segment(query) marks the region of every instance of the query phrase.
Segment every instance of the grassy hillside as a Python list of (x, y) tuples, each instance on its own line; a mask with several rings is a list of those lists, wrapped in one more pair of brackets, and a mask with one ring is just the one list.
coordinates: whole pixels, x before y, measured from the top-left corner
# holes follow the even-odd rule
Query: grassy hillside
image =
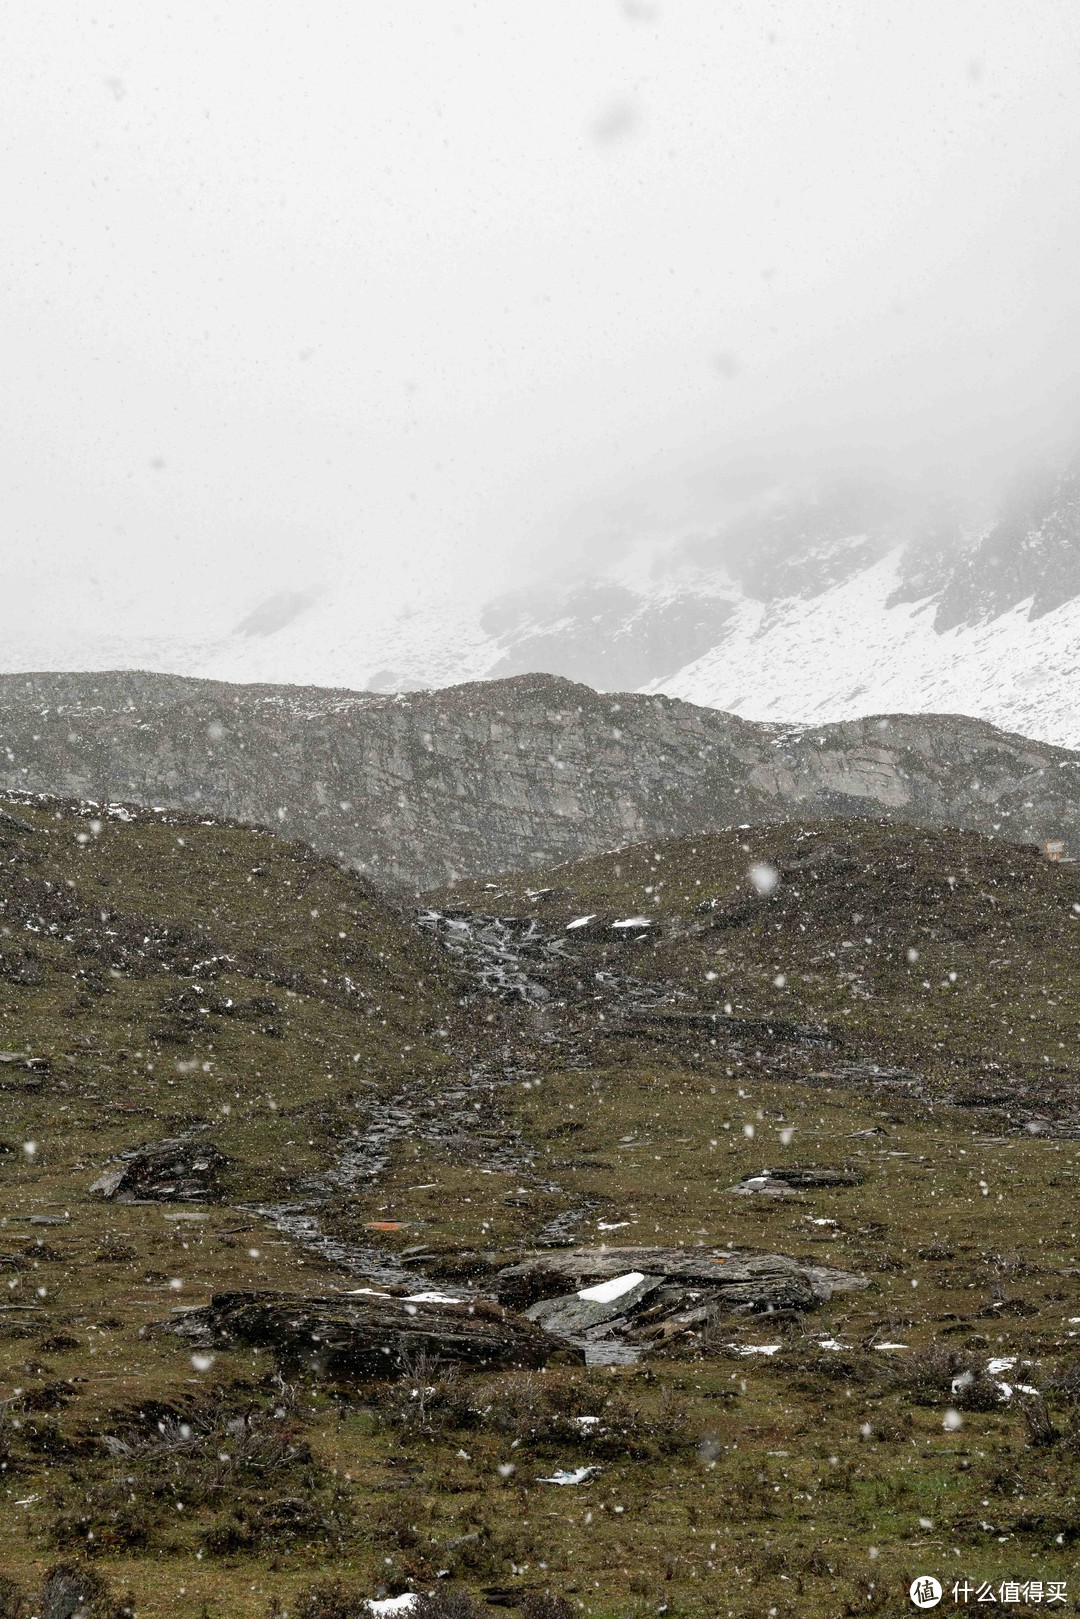
[[(575, 967), (558, 981), (573, 1004), (580, 969), (626, 973), (679, 990), (685, 1008), (756, 1019), (799, 1019), (831, 1028), (843, 1045), (887, 1064), (919, 1068), (933, 1093), (988, 1098), (1059, 1112), (1079, 1108), (1076, 1041), (1080, 1010), (1080, 865), (1048, 862), (1036, 849), (974, 834), (871, 823), (827, 822), (743, 829), (707, 837), (643, 844), (594, 859), (556, 867), (519, 881), (461, 885), (445, 895), (450, 902), (534, 919), (549, 934), (590, 913), (594, 921), (570, 932)], [(613, 921), (649, 918), (650, 928), (612, 929)]]
[[(38, 1564), (86, 1536), (55, 1528), (78, 1513), (82, 1461), (105, 1428), (119, 1433), (148, 1398), (171, 1405), (266, 1405), (266, 1390), (243, 1375), (236, 1390), (213, 1392), (174, 1340), (158, 1340), (151, 1326), (216, 1289), (318, 1285), (320, 1262), (241, 1210), (249, 1199), (271, 1202), (308, 1196), (363, 1099), (446, 1068), (446, 1033), (454, 1012), (442, 963), (403, 918), (359, 879), (305, 849), (251, 829), (129, 811), (133, 819), (101, 821), (66, 804), (8, 804), (12, 820), (0, 821), (0, 1051), (0, 1265), (9, 1284), (0, 1318), (3, 1401), (0, 1433), (10, 1499), (30, 1502), (1, 1516), (2, 1565)], [(99, 1171), (128, 1148), (193, 1130), (228, 1157), (218, 1201), (190, 1206), (110, 1204), (88, 1192)], [(129, 1580), (147, 1614), (196, 1611), (175, 1600), (178, 1586), (150, 1568)], [(200, 1537), (180, 1534), (176, 1554), (194, 1560)], [(216, 1612), (242, 1612), (229, 1597)]]
[(306, 849), (252, 829), (142, 812), (130, 821), (102, 820), (63, 806), (12, 806), (18, 825), (0, 825), (0, 1045), (49, 1059), (50, 1076), (11, 1097), (8, 1131), (41, 1136), (37, 1165), (62, 1150), (96, 1158), (139, 1140), (142, 1116), (171, 1131), (212, 1120), (215, 1142), (235, 1160), (231, 1192), (288, 1192), (301, 1172), (326, 1160), (306, 1139), (336, 1128), (337, 1112), (365, 1084), (443, 1064), (437, 1029), (449, 1007), (443, 967), (404, 919), (360, 879)]
[[(549, 1589), (598, 1619), (654, 1614), (818, 1619), (904, 1612), (911, 1577), (1070, 1580), (1080, 1542), (1080, 1243), (1076, 1109), (1080, 877), (1023, 849), (971, 836), (836, 822), (668, 842), (441, 896), (475, 937), (480, 913), (536, 922), (513, 935), (520, 969), (544, 994), (501, 1000), (478, 987), (476, 953), (452, 953), (351, 874), (258, 830), (148, 813), (103, 822), (65, 803), (9, 803), (0, 828), (0, 1301), (0, 1570), (31, 1594), (58, 1559), (93, 1568), (144, 1619), (193, 1614), (238, 1619), (358, 1619), (364, 1596), (454, 1584), (507, 1603)], [(376, 1382), (283, 1363), (270, 1348), (199, 1350), (160, 1326), (221, 1291), (273, 1289), (298, 1297), (361, 1286), (379, 1263), (444, 1288), (496, 1289), (497, 1270), (531, 1252), (558, 1221), (567, 1242), (753, 1248), (836, 1265), (870, 1280), (815, 1311), (721, 1317), (631, 1365), (472, 1373), (430, 1360)], [(226, 1155), (216, 1190), (201, 1200), (108, 1202), (89, 1187), (123, 1150), (187, 1132)], [(730, 1190), (765, 1167), (849, 1170), (846, 1185), (812, 1185), (777, 1199)], [(304, 1240), (286, 1210), (304, 1204), (346, 1260)], [(341, 1581), (339, 1607), (304, 1605), (317, 1584)], [(599, 1469), (576, 1487), (542, 1483), (560, 1468)]]

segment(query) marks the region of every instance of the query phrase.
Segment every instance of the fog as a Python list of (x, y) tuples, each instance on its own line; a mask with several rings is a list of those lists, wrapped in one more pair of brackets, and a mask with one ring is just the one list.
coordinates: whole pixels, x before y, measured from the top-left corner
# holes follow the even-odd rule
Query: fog
[(106, 0), (95, 8), (8, 8), (0, 36), (4, 170), (5, 535), (0, 571), (4, 666), (73, 642), (108, 664), (125, 636), (168, 642), (223, 633), (266, 601), (343, 592), (360, 621), (449, 595), (486, 597), (536, 571), (588, 568), (634, 538), (714, 517), (749, 489), (835, 467), (879, 467), (913, 485), (953, 490), (977, 512), (1013, 469), (1079, 442), (1080, 116), (1075, 90), (1080, 14), (1071, 2), (714, 4), (688, 0), (504, 3), (194, 4), (173, 11)]

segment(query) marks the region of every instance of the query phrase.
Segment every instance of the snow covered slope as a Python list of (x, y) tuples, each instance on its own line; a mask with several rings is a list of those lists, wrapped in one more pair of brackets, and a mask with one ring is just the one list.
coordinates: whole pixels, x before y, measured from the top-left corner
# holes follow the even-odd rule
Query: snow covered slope
[(1040, 618), (1031, 617), (1031, 598), (983, 622), (936, 629), (934, 599), (894, 602), (902, 558), (894, 553), (819, 595), (767, 603), (745, 598), (737, 604), (720, 642), (678, 672), (648, 687), (698, 704), (723, 708), (755, 720), (820, 723), (886, 712), (944, 712), (987, 719), (999, 727), (1072, 748), (1080, 747), (1080, 595)]
[(0, 635), (0, 670), (146, 669), (221, 680), (387, 691), (445, 687), (464, 681), (538, 672), (564, 676), (602, 690), (660, 692), (757, 720), (813, 725), (881, 713), (960, 712), (1062, 747), (1080, 748), (1080, 457), (1069, 468), (1028, 481), (1012, 493), (994, 521), (967, 535), (954, 515), (873, 480), (841, 479), (817, 489), (775, 492), (710, 530), (637, 536), (621, 559), (593, 575), (543, 580), (487, 601), (473, 579), (405, 611), (371, 602), (361, 566), (323, 589), (250, 598), (229, 618), (223, 605), (198, 638), (114, 634), (106, 640), (84, 627), (29, 616)]
[(963, 713), (1061, 746), (1080, 748), (1080, 457), (1063, 471), (1027, 478), (1004, 503), (996, 519), (968, 537), (948, 510), (917, 507), (896, 492), (867, 482), (847, 481), (811, 494), (791, 493), (762, 502), (716, 534), (686, 538), (655, 559), (650, 580), (592, 582), (545, 605), (541, 599), (510, 623), (499, 623), (496, 603), (485, 617), (500, 634), (499, 675), (543, 667), (611, 689), (621, 684), (731, 711), (749, 719), (813, 725), (888, 712)]

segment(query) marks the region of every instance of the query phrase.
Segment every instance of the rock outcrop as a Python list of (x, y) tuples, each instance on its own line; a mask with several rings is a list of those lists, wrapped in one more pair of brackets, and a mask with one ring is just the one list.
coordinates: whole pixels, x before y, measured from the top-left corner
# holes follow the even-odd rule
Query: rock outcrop
[(636, 1274), (644, 1280), (656, 1278), (671, 1284), (705, 1290), (715, 1308), (768, 1313), (800, 1302), (804, 1308), (827, 1302), (835, 1292), (861, 1290), (868, 1284), (864, 1278), (830, 1266), (806, 1263), (782, 1254), (725, 1249), (673, 1249), (613, 1246), (600, 1248), (581, 1248), (540, 1254), (503, 1269), (496, 1278), (497, 1296), (505, 1306), (528, 1310), (541, 1302)]
[(1070, 853), (1080, 851), (1080, 756), (956, 716), (888, 716), (808, 729), (762, 725), (665, 697), (601, 694), (561, 678), (537, 675), (396, 696), (300, 687), (244, 686), (139, 673), (0, 676), (0, 788), (177, 809), (271, 826), (384, 881), (429, 888), (461, 876), (534, 868), (644, 840), (758, 822), (844, 815), (965, 828), (1023, 841), (1063, 838)]
[(698, 1249), (626, 1248), (576, 1249), (543, 1254), (504, 1269), (495, 1280), (499, 1300), (524, 1308), (528, 1319), (582, 1351), (588, 1364), (625, 1363), (671, 1340), (697, 1336), (725, 1315), (766, 1315), (813, 1310), (840, 1292), (859, 1291), (868, 1285), (866, 1278), (828, 1266), (809, 1264), (786, 1255), (702, 1248)]
[(94, 1182), (89, 1190), (106, 1198), (124, 1202), (139, 1201), (200, 1202), (212, 1199), (220, 1194), (218, 1178), (229, 1162), (228, 1158), (210, 1143), (193, 1134), (142, 1145), (125, 1153)]
[(229, 1347), (239, 1344), (268, 1350), (282, 1366), (316, 1365), (335, 1377), (384, 1378), (397, 1375), (422, 1354), (442, 1363), (493, 1369), (508, 1367), (541, 1367), (553, 1355), (580, 1360), (580, 1352), (569, 1350), (527, 1318), (483, 1300), (426, 1295), (404, 1298), (366, 1288), (356, 1293), (327, 1298), (268, 1292), (217, 1294), (208, 1305), (185, 1313), (167, 1328), (201, 1346)]

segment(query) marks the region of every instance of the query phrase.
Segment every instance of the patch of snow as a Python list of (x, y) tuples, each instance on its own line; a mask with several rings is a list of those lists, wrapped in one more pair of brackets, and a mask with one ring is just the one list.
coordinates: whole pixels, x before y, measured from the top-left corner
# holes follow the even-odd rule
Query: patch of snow
[(572, 1470), (558, 1469), (552, 1475), (537, 1479), (538, 1483), (566, 1486), (574, 1486), (582, 1484), (600, 1471), (598, 1466), (585, 1466)]
[(566, 925), (565, 931), (570, 931), (578, 929), (586, 925), (593, 920), (595, 920), (596, 913), (592, 913), (573, 920)]
[(1080, 597), (1036, 619), (1029, 618), (1030, 601), (985, 623), (937, 632), (927, 601), (885, 605), (900, 579), (900, 552), (894, 553), (817, 596), (770, 602), (740, 599), (712, 649), (680, 671), (643, 688), (704, 706), (727, 710), (751, 720), (812, 725), (888, 713), (963, 713), (1059, 746), (1080, 748), (1080, 709), (1070, 698), (1080, 667)]
[(616, 1278), (578, 1291), (577, 1297), (601, 1303), (608, 1303), (620, 1297), (640, 1284), (645, 1278), (644, 1273), (633, 1271)]
[(464, 1300), (436, 1291), (430, 1291), (408, 1296), (406, 1302), (418, 1303), (423, 1302), (454, 1304), (462, 1304)]
[(994, 1378), (1003, 1400), (1010, 1400), (1015, 1392), (1031, 1395), (1038, 1395), (1039, 1390), (1031, 1385), (1019, 1383), (1014, 1385), (1001, 1379), (1001, 1374), (1012, 1370), (1021, 1364), (1015, 1356), (993, 1357), (987, 1363), (986, 1369), (989, 1375)]
[(404, 1593), (400, 1596), (381, 1599), (368, 1599), (365, 1604), (369, 1612), (375, 1615), (387, 1615), (410, 1612), (415, 1606), (418, 1600), (415, 1593)]
[(626, 919), (614, 921), (611, 925), (613, 929), (624, 929), (634, 927), (651, 927), (653, 924), (653, 920), (647, 917), (639, 916), (634, 916)]

